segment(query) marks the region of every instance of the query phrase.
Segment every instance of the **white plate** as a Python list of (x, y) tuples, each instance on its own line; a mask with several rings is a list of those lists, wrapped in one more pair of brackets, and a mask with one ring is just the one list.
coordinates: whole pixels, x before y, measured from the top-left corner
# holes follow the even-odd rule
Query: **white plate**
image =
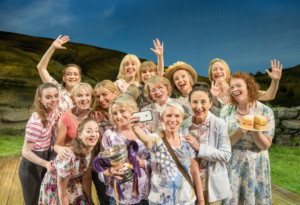
[(242, 124), (241, 126), (242, 123), (238, 123), (237, 126), (243, 129), (251, 131), (262, 131), (262, 132), (271, 130), (272, 128), (271, 126), (269, 129), (268, 125), (266, 130), (262, 130), (252, 129), (242, 127)]

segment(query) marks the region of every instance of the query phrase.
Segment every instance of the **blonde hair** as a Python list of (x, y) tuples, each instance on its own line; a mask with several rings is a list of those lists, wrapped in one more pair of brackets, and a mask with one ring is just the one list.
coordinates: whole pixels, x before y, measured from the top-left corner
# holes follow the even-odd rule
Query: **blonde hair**
[(44, 83), (46, 84), (39, 85), (37, 89), (36, 90), (35, 96), (34, 103), (31, 109), (30, 110), (31, 113), (36, 112), (39, 116), (41, 120), (43, 127), (46, 127), (47, 123), (48, 123), (47, 118), (47, 112), (44, 105), (40, 102), (40, 98), (42, 98), (43, 91), (48, 88), (56, 88), (58, 92), (58, 89), (54, 84), (50, 83)]
[(208, 74), (209, 79), (212, 83), (213, 80), (212, 75), (212, 67), (214, 63), (218, 62), (222, 63), (225, 69), (226, 75), (226, 80), (227, 84), (229, 82), (230, 74), (230, 70), (228, 64), (222, 59), (216, 58), (214, 59), (210, 62), (210, 64)]
[(166, 86), (167, 86), (168, 96), (171, 96), (172, 91), (172, 87), (170, 82), (167, 78), (160, 76), (154, 76), (150, 78), (145, 85), (144, 90), (144, 95), (148, 101), (152, 102), (154, 101), (151, 96), (150, 93), (150, 86), (155, 84), (157, 83), (161, 83)]
[[(100, 82), (94, 87), (93, 94), (95, 99), (96, 97), (96, 92), (102, 88), (106, 88), (108, 90), (113, 93), (116, 92), (118, 96), (120, 93), (120, 92), (118, 88), (112, 81), (108, 80), (104, 80)], [(107, 114), (107, 110), (105, 110), (100, 106), (98, 105), (96, 100), (95, 100), (92, 107), (94, 108), (92, 109), (99, 111), (103, 114), (105, 115)]]
[(126, 74), (124, 70), (124, 64), (129, 60), (133, 61), (136, 65), (137, 69), (134, 80), (132, 81), (139, 82), (139, 68), (141, 64), (141, 63), (139, 59), (136, 55), (131, 54), (127, 54), (122, 60), (120, 65), (119, 72), (117, 78), (118, 79), (126, 79)]
[(70, 96), (73, 100), (76, 95), (78, 91), (78, 90), (82, 89), (82, 88), (87, 90), (91, 95), (91, 98), (93, 94), (93, 90), (90, 84), (86, 83), (77, 83), (79, 84), (75, 85), (71, 92)]
[(127, 110), (132, 111), (130, 112), (135, 112), (139, 111), (139, 110), (138, 106), (136, 102), (133, 98), (128, 95), (125, 95), (123, 94), (119, 96), (110, 104), (108, 115), (109, 117), (109, 122), (110, 120), (111, 124), (116, 125), (116, 123), (113, 117), (112, 110), (112, 106), (114, 105), (118, 105), (125, 108)]
[(182, 117), (184, 116), (184, 111), (183, 107), (179, 104), (175, 102), (169, 101), (171, 102), (166, 103), (162, 108), (160, 112), (160, 116), (161, 118), (164, 114), (167, 108), (168, 107), (172, 107), (179, 111)]
[[(141, 63), (139, 70), (139, 76), (141, 77), (141, 75), (143, 72), (148, 70), (153, 71), (157, 73), (157, 65), (152, 61), (145, 61)], [(140, 82), (143, 83), (141, 78), (140, 80)]]

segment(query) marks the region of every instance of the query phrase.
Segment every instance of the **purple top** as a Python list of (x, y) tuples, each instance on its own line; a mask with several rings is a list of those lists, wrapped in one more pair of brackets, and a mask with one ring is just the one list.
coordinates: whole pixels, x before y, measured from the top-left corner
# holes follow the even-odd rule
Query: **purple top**
[[(120, 185), (123, 194), (125, 199), (119, 201), (119, 203), (126, 204), (135, 204), (139, 202), (144, 199), (147, 200), (149, 195), (150, 187), (151, 165), (148, 160), (150, 160), (150, 155), (149, 151), (145, 148), (144, 144), (138, 139), (136, 141), (139, 147), (138, 154), (137, 154), (140, 159), (145, 159), (145, 168), (140, 168), (141, 176), (138, 180), (138, 187), (139, 195), (134, 196), (132, 193), (133, 185), (132, 181), (130, 181)], [(112, 128), (107, 130), (104, 134), (102, 141), (102, 144), (105, 150), (106, 149), (115, 145), (125, 144), (127, 138), (119, 133), (118, 133), (116, 129)], [(108, 190), (107, 190), (106, 194), (111, 197), (115, 197), (114, 187), (110, 182), (111, 178), (104, 176), (104, 183), (109, 186)], [(102, 178), (102, 172), (98, 175)]]

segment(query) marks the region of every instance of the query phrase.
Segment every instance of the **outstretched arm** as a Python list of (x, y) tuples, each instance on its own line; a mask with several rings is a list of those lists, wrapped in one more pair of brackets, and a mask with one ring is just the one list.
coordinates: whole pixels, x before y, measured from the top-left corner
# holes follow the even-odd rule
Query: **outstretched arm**
[(150, 135), (148, 135), (140, 128), (140, 124), (136, 123), (137, 121), (138, 123), (139, 119), (137, 116), (131, 116), (130, 121), (130, 122), (132, 129), (138, 138), (142, 141), (146, 148), (147, 149), (149, 150), (152, 146), (154, 139), (154, 137)]
[(54, 151), (58, 154), (60, 159), (67, 159), (69, 158), (69, 154), (70, 150), (68, 147), (64, 146), (64, 142), (67, 134), (67, 128), (63, 123), (61, 120), (59, 120), (57, 130), (57, 136), (56, 141), (54, 147)]
[(154, 45), (155, 49), (151, 48), (150, 48), (157, 56), (157, 71), (159, 76), (163, 76), (164, 72), (164, 66), (163, 49), (164, 43), (162, 42), (161, 44), (160, 42), (157, 38), (156, 40), (153, 40)]
[(61, 205), (69, 205), (69, 203), (67, 191), (67, 185), (69, 181), (69, 177), (64, 178), (58, 175), (57, 178), (58, 178), (57, 183), (58, 192), (59, 200)]
[(260, 91), (260, 93), (259, 100), (264, 101), (273, 100), (275, 97), (278, 89), (279, 83), (282, 73), (282, 64), (280, 64), (280, 60), (279, 62), (278, 60), (276, 64), (276, 60), (275, 58), (273, 62), (271, 59), (271, 67), (272, 71), (271, 72), (267, 70), (266, 71), (269, 76), (272, 80), (271, 84), (267, 91)]
[(69, 41), (69, 37), (67, 36), (63, 36), (62, 38), (60, 34), (57, 39), (54, 41), (50, 47), (43, 56), (41, 60), (37, 66), (40, 76), (44, 84), (50, 82), (51, 78), (51, 77), (47, 70), (47, 67), (51, 57), (56, 49), (66, 49), (66, 47), (61, 46)]

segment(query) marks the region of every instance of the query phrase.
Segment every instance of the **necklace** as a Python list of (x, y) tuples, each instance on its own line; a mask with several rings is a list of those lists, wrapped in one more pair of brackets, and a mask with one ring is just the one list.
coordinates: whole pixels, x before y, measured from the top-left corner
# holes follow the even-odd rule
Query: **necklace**
[(239, 114), (244, 115), (246, 115), (250, 113), (250, 110), (249, 110), (246, 112), (241, 112), (237, 106), (236, 110)]

